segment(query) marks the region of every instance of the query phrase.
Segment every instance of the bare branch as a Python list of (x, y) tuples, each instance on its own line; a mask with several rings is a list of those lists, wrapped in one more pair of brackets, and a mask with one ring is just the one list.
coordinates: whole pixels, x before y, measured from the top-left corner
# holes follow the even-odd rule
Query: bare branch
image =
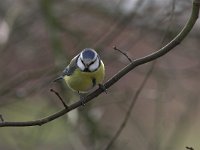
[(131, 62), (132, 62), (132, 60), (126, 53), (119, 49), (115, 46), (114, 45), (113, 49), (120, 52), (121, 53)]
[(54, 89), (50, 89), (50, 91), (54, 93), (59, 99), (62, 103), (66, 110), (67, 108), (68, 110), (68, 106), (67, 105), (61, 97), (58, 92), (57, 93)]
[[(105, 150), (109, 150), (113, 144), (120, 135), (126, 124), (127, 123), (130, 116), (130, 114), (133, 108), (135, 103), (136, 103), (138, 96), (142, 91), (148, 79), (152, 73), (154, 66), (155, 68), (156, 61), (154, 61), (154, 62), (147, 73), (143, 81), (136, 92), (136, 93), (132, 101), (130, 106), (129, 107), (124, 119), (120, 126), (115, 134), (109, 142), (105, 149)], [(170, 23), (166, 30), (162, 39), (161, 44), (163, 44), (166, 38), (167, 33), (170, 27)], [(115, 45), (114, 49), (117, 50), (124, 55), (129, 59), (128, 55), (120, 50), (116, 48), (116, 47)], [(174, 7), (175, 3), (173, 1), (172, 13), (170, 19), (171, 21), (174, 13)]]
[[(180, 33), (170, 42), (166, 45), (157, 51), (152, 53), (152, 54), (146, 56), (135, 60), (133, 61), (121, 70), (110, 79), (104, 84), (105, 88), (107, 89), (110, 87), (125, 75), (136, 67), (159, 58), (167, 53), (175, 47), (186, 37), (193, 27), (195, 23), (198, 18), (200, 4), (196, 2), (199, 2), (199, 0), (194, 0), (193, 2), (193, 6), (191, 15), (187, 23)], [(51, 115), (44, 118), (32, 121), (18, 122), (9, 122), (3, 121), (5, 122), (0, 123), (0, 127), (6, 127), (13, 126), (17, 127), (30, 126), (42, 125), (46, 123), (56, 119), (62, 116), (72, 110), (78, 108), (76, 107), (82, 106), (82, 102), (80, 101), (77, 102), (69, 106), (68, 109), (64, 109)], [(104, 90), (100, 88), (99, 88), (93, 92), (86, 97), (85, 96), (84, 102), (86, 103), (90, 101), (102, 93)]]

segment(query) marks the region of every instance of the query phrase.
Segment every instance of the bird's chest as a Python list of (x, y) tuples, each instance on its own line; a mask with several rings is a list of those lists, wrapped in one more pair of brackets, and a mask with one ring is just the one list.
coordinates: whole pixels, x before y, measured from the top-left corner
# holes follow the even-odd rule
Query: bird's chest
[(69, 76), (65, 79), (69, 87), (76, 91), (87, 91), (94, 87), (96, 84), (97, 77), (95, 73), (91, 72), (82, 72), (78, 70), (76, 71), (75, 71), (73, 75), (70, 78)]

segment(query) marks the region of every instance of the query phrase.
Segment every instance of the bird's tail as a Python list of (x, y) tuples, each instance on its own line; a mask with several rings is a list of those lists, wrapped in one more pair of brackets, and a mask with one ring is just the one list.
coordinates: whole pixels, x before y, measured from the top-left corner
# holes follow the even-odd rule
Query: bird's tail
[(62, 77), (64, 76), (60, 76), (58, 77), (51, 82), (56, 82), (64, 78)]

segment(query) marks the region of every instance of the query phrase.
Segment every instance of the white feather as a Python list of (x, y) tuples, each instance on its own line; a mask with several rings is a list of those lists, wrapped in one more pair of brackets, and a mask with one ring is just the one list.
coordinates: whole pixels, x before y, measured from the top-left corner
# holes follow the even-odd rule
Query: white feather
[(99, 59), (97, 58), (94, 63), (89, 66), (89, 69), (91, 72), (96, 70), (97, 68), (98, 70), (99, 64)]
[(85, 67), (81, 60), (80, 56), (79, 55), (77, 62), (77, 66), (83, 71), (85, 68)]

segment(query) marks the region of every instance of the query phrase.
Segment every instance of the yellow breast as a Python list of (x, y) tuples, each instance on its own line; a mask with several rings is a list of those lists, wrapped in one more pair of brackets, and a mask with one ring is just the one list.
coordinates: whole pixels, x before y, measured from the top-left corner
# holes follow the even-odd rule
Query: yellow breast
[(94, 81), (95, 82), (97, 86), (97, 84), (102, 84), (105, 74), (105, 70), (103, 62), (101, 60), (101, 64), (100, 66), (96, 71), (92, 72), (84, 72), (82, 71), (78, 68), (74, 71), (72, 75), (68, 76), (64, 76), (64, 79), (68, 86), (73, 90), (81, 92), (86, 92), (91, 89), (92, 89), (94, 85)]

